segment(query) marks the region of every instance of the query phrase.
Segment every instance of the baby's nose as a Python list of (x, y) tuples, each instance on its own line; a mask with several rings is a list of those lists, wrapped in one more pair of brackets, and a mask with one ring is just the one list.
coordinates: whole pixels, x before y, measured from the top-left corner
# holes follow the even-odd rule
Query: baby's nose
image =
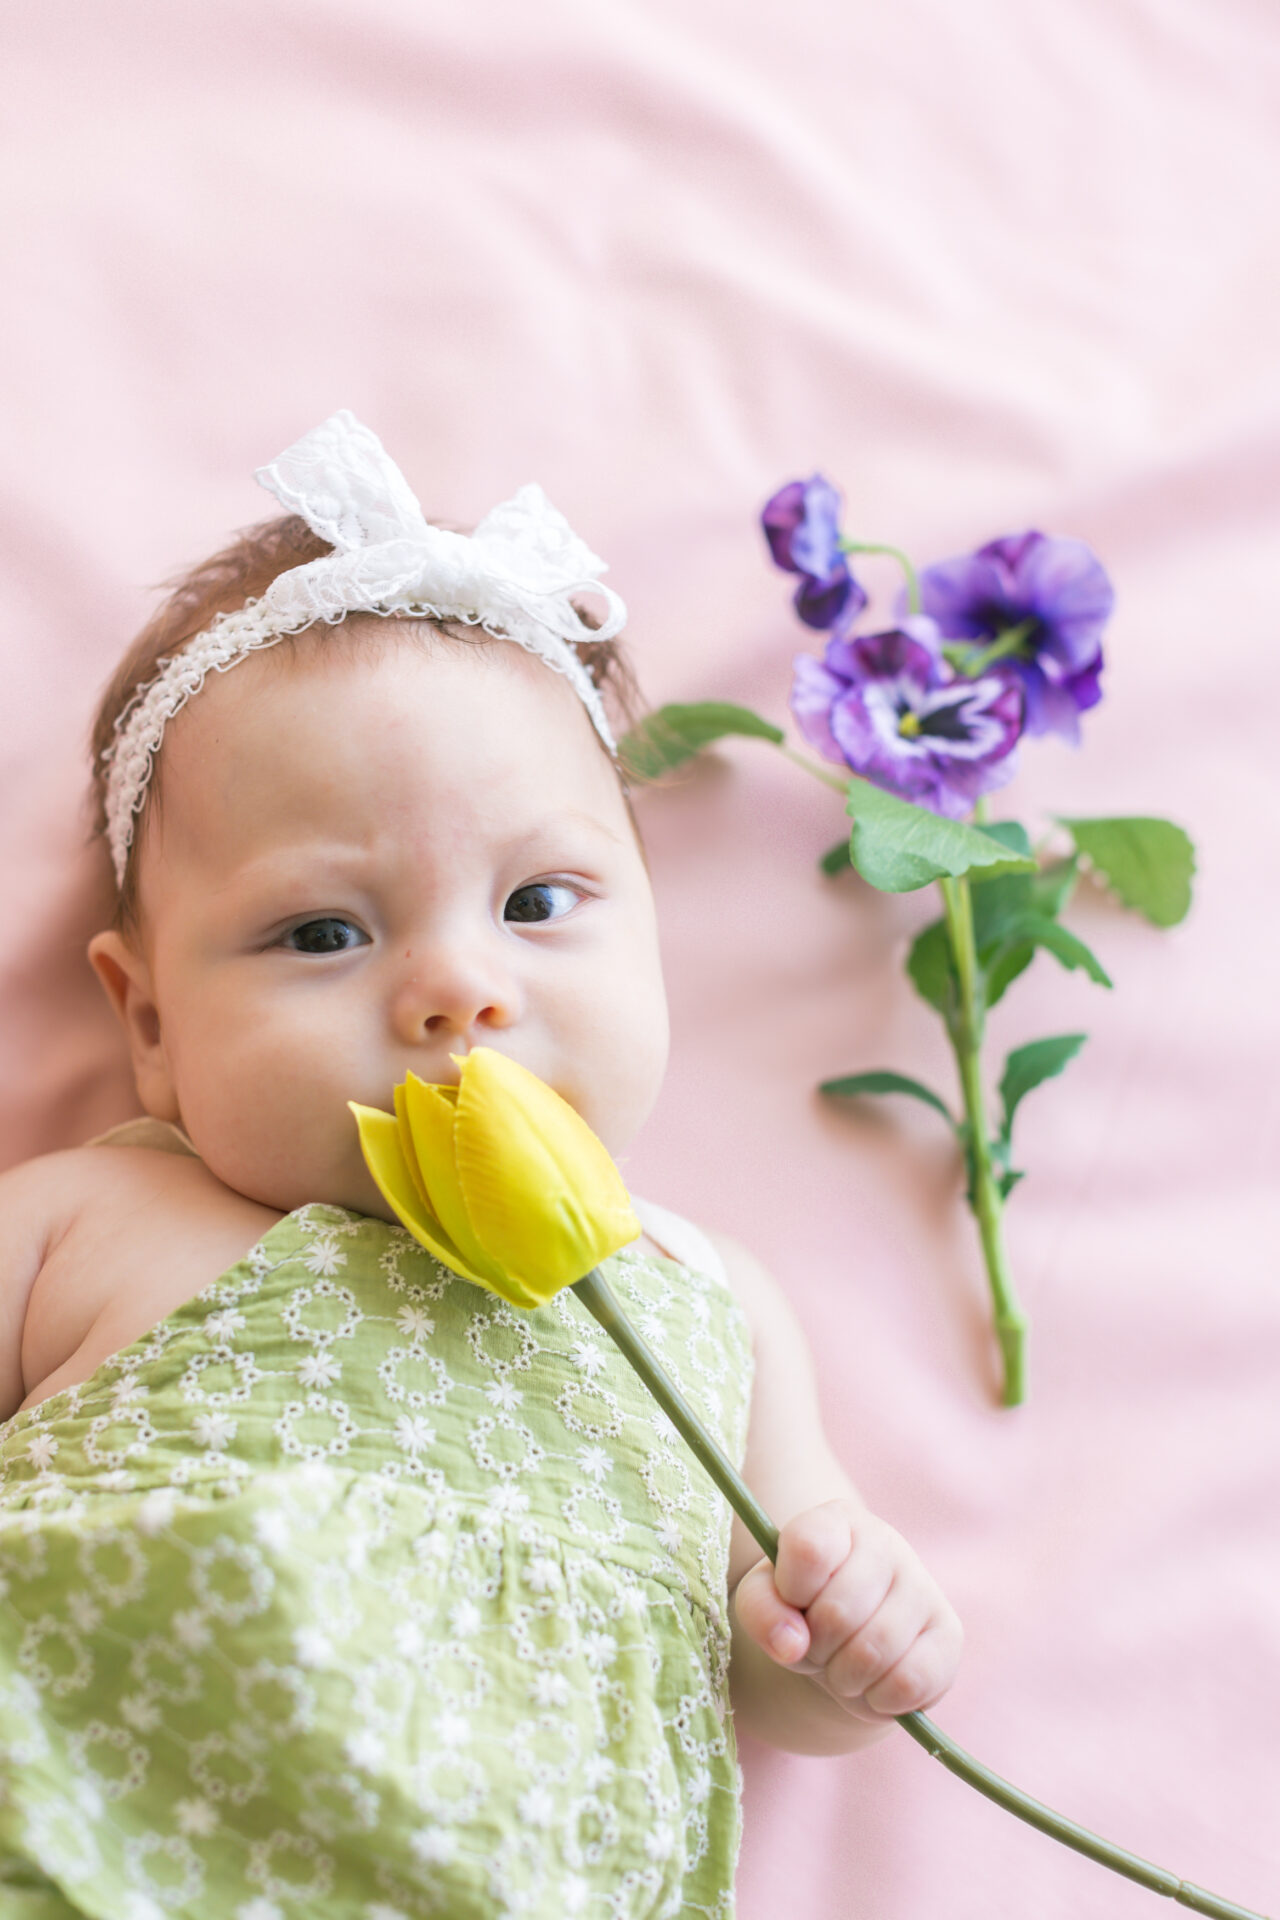
[(521, 995), (510, 969), (502, 964), (498, 956), (475, 949), (437, 947), (406, 951), (393, 1001), (392, 1017), (397, 1039), (410, 1046), (427, 1037), (448, 1038), (478, 1028), (484, 1030), (507, 1028), (520, 1016)]

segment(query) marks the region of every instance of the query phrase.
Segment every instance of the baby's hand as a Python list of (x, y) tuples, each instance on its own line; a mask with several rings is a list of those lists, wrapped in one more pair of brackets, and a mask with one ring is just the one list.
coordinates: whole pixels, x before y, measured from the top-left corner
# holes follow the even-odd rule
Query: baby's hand
[(763, 1559), (745, 1574), (736, 1588), (735, 1612), (743, 1630), (784, 1668), (814, 1676), (851, 1716), (874, 1724), (935, 1702), (950, 1686), (958, 1664), (963, 1635), (957, 1615), (907, 1543), (884, 1522), (854, 1502), (840, 1498), (804, 1512), (781, 1529), (776, 1569)]

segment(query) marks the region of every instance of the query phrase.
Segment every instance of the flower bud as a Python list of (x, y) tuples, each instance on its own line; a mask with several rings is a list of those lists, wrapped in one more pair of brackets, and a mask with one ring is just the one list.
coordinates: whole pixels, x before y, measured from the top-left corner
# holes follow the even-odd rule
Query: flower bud
[(411, 1073), (394, 1091), (395, 1115), (351, 1103), (366, 1164), (394, 1215), (417, 1240), (450, 1269), (523, 1309), (542, 1305), (642, 1232), (620, 1175), (602, 1143), (572, 1107), (535, 1075), (492, 1048), (476, 1047), (460, 1060), (459, 1085), (430, 1085)]

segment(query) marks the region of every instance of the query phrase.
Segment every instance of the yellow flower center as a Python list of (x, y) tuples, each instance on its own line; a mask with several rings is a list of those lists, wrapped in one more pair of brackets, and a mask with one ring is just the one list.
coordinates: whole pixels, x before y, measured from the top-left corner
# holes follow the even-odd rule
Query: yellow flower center
[(900, 737), (911, 738), (918, 736), (921, 730), (921, 723), (917, 714), (911, 710), (907, 710), (902, 715), (899, 722), (898, 730)]

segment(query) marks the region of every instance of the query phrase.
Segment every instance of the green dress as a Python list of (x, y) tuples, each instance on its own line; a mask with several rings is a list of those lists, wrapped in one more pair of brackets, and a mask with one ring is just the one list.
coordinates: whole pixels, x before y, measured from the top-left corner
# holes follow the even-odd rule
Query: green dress
[[(526, 1315), (446, 1272), (400, 1228), (329, 1205), (308, 1205), (282, 1218), (234, 1267), (91, 1376), (0, 1426), (0, 1913), (7, 1919), (394, 1920), (732, 1915), (739, 1784), (727, 1692), (727, 1506), (615, 1348), (570, 1292)], [(624, 1250), (603, 1267), (626, 1309), (733, 1459), (743, 1455), (751, 1364), (745, 1324), (721, 1276)]]

